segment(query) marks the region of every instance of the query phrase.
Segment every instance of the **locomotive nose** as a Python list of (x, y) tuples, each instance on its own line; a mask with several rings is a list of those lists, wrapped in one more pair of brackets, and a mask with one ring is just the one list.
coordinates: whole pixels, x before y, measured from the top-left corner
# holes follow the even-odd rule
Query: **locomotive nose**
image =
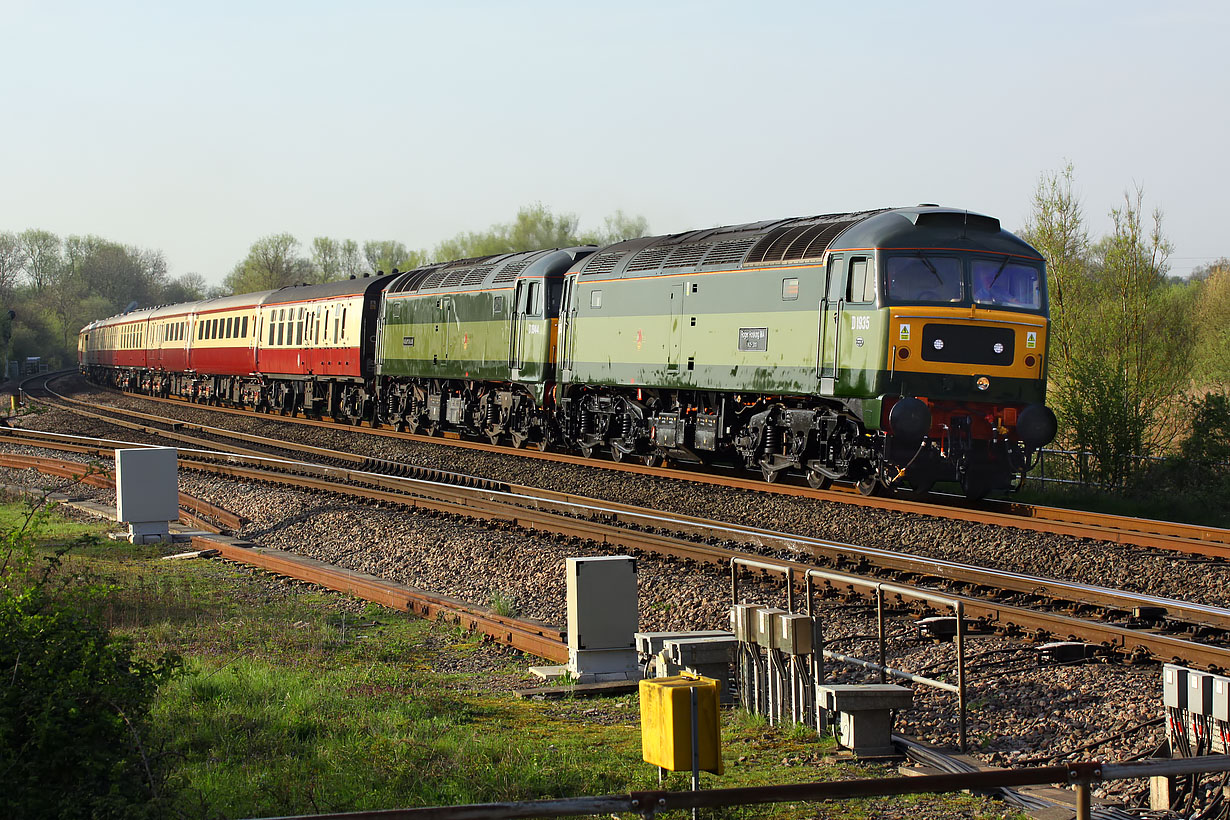
[(894, 404), (889, 414), (889, 423), (894, 435), (905, 441), (915, 442), (919, 441), (929, 432), (931, 425), (931, 413), (929, 408), (922, 400), (910, 397), (902, 399)]
[(1019, 415), (1016, 428), (1019, 436), (1029, 448), (1034, 449), (1042, 447), (1054, 440), (1057, 433), (1057, 418), (1051, 409), (1041, 404), (1030, 404), (1023, 409)]

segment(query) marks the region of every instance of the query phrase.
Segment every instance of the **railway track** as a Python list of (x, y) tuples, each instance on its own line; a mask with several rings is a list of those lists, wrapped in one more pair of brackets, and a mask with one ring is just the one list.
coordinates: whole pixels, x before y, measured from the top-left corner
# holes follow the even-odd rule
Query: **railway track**
[[(1121, 659), (1175, 661), (1210, 670), (1230, 669), (1230, 610), (1017, 573), (1006, 573), (972, 566), (643, 509), (517, 485), (489, 486), (390, 475), (354, 467), (319, 464), (266, 456), (181, 448), (180, 466), (248, 482), (262, 482), (348, 498), (357, 503), (389, 505), (477, 519), (594, 543), (633, 554), (654, 554), (685, 562), (730, 565), (734, 558), (754, 558), (791, 581), (792, 589), (801, 587), (810, 569), (826, 568), (831, 579), (815, 591), (822, 598), (855, 600), (868, 586), (868, 578), (901, 587), (889, 604), (899, 614), (920, 617), (937, 614), (931, 604), (937, 593), (960, 601), (971, 628), (1034, 641), (1065, 639), (1095, 644), (1099, 653)], [(106, 458), (120, 442), (5, 429), (2, 439), (10, 444), (49, 448), (62, 446)]]
[[(898, 498), (865, 497), (850, 489), (815, 490), (803, 484), (773, 483), (727, 474), (598, 460), (577, 455), (541, 451), (532, 447), (516, 451), (508, 447), (463, 440), (456, 437), (437, 438), (366, 426), (344, 428), (334, 422), (284, 416), (268, 416), (234, 408), (190, 404), (180, 400), (121, 393), (153, 402), (251, 418), (269, 418), (277, 422), (331, 429), (361, 429), (363, 434), (505, 454), (516, 452), (527, 458), (591, 467), (633, 475), (647, 475), (758, 492), (809, 498), (855, 506), (1083, 538), (1220, 559), (1230, 559), (1230, 530), (1218, 528), (1001, 501), (970, 502), (962, 498), (938, 495), (928, 502)], [(58, 394), (48, 386), (27, 389), (35, 400), (56, 402), (96, 418), (199, 447), (212, 440), (219, 449), (227, 449), (226, 440), (246, 440), (247, 452), (254, 438), (218, 427), (202, 425), (132, 410), (99, 406)], [(373, 460), (340, 451), (294, 445), (292, 449), (276, 439), (265, 439), (263, 452), (281, 451), (290, 457), (304, 453), (333, 462), (360, 464), (372, 471), (405, 472), (414, 468), (401, 462)], [(200, 431), (202, 437), (188, 436), (190, 430)]]

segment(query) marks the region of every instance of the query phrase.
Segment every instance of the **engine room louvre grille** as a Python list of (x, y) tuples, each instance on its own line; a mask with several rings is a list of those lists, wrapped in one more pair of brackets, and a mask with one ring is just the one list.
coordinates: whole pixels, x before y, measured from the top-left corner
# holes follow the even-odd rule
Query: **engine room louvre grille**
[(488, 262), (488, 264), (476, 266), (467, 272), (460, 284), (464, 286), (481, 284), (494, 267), (494, 264)]
[(671, 246), (655, 245), (644, 249), (635, 256), (627, 266), (626, 271), (630, 272), (650, 270), (659, 268), (671, 250)]
[(768, 251), (782, 236), (790, 233), (796, 229), (789, 227), (780, 227), (773, 230), (760, 239), (759, 243), (749, 254), (746, 260), (746, 264), (752, 264), (761, 262), (766, 260)]
[(463, 268), (457, 268), (449, 271), (447, 276), (442, 281), (441, 286), (446, 287), (455, 287), (460, 285), (469, 272), (469, 269)]
[(581, 275), (593, 275), (607, 273), (611, 272), (621, 259), (625, 257), (626, 253), (618, 250), (604, 253), (596, 254), (590, 257), (581, 271)]
[(522, 260), (517, 262), (509, 264), (500, 269), (494, 278), (492, 282), (500, 283), (513, 281), (529, 264), (529, 260)]
[(755, 238), (732, 240), (718, 243), (710, 246), (710, 251), (703, 261), (702, 265), (731, 264), (741, 261), (746, 252), (755, 242)]
[(691, 267), (696, 265), (710, 247), (708, 243), (695, 243), (677, 247), (663, 266), (668, 268)]
[(782, 260), (808, 259), (821, 257), (833, 239), (853, 223), (852, 220), (822, 224), (814, 226), (798, 238), (782, 256)]
[(425, 278), (420, 286), (420, 290), (430, 288), (439, 287), (444, 279), (449, 275), (450, 271), (446, 268), (441, 269), (433, 272)]

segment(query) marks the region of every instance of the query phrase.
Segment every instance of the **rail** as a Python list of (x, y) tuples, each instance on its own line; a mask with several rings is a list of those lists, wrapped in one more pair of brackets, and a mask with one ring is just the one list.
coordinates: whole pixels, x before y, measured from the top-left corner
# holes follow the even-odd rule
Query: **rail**
[(1172, 777), (1230, 771), (1230, 757), (1223, 755), (1153, 760), (1122, 764), (1089, 762), (1058, 766), (815, 783), (690, 791), (645, 791), (619, 795), (591, 796), (518, 802), (459, 805), (269, 818), (264, 820), (386, 820), (464, 820), (570, 816), (629, 813), (650, 819), (665, 811), (800, 802), (997, 789), (1058, 784), (1076, 788), (1076, 820), (1089, 820), (1093, 817), (1092, 786), (1100, 782), (1157, 777)]

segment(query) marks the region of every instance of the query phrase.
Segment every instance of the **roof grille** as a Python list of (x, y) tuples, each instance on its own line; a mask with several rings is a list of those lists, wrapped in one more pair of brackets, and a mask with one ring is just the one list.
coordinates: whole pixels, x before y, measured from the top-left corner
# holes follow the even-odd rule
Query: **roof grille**
[(503, 283), (510, 282), (516, 279), (518, 275), (527, 268), (531, 260), (525, 259), (505, 266), (496, 274), (492, 283)]
[(703, 265), (730, 264), (740, 262), (747, 251), (756, 241), (755, 237), (746, 239), (730, 240), (711, 245), (709, 253), (703, 260)]
[(710, 247), (708, 243), (694, 243), (677, 247), (663, 266), (669, 268), (690, 267), (695, 266)]
[(789, 261), (817, 258), (821, 257), (833, 239), (858, 219), (838, 219), (817, 223), (779, 227), (767, 234), (748, 255), (746, 264)]
[(611, 272), (622, 258), (627, 254), (623, 251), (617, 250), (592, 255), (587, 261), (581, 271), (581, 275), (595, 275)]
[(641, 250), (631, 261), (626, 268), (626, 272), (643, 271), (659, 268), (671, 251), (671, 246), (661, 245), (654, 245)]
[(441, 286), (442, 281), (451, 273), (446, 267), (435, 271), (430, 274), (423, 280), (418, 289), (422, 290)]
[(495, 267), (493, 263), (476, 266), (468, 271), (460, 284), (463, 286), (470, 286), (482, 283), (486, 277)]

